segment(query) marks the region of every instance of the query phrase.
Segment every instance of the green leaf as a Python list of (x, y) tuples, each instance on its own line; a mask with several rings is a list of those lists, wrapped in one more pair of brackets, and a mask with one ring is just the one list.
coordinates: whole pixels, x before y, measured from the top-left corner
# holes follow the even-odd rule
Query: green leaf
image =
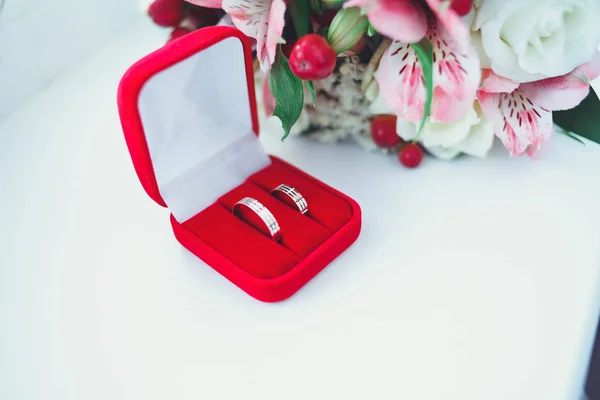
[(425, 103), (423, 117), (415, 140), (417, 140), (421, 133), (427, 120), (431, 114), (431, 108), (433, 96), (433, 48), (431, 43), (427, 39), (423, 39), (421, 42), (410, 45), (415, 51), (421, 67), (425, 82), (426, 92), (426, 101)]
[(316, 107), (316, 98), (315, 94), (314, 85), (312, 81), (306, 81), (306, 85), (309, 90), (309, 91), (311, 94), (312, 102), (312, 106), (315, 107)]
[(310, 0), (310, 5), (312, 10), (317, 13), (320, 14), (323, 12), (323, 4), (321, 0)]
[(570, 110), (553, 112), (554, 123), (561, 127), (566, 131), (575, 133), (597, 143), (600, 143), (600, 100), (595, 92), (591, 90), (588, 96), (575, 108)]
[(367, 29), (367, 35), (370, 37), (372, 37), (377, 34), (377, 32), (373, 25), (370, 22)]
[(556, 132), (560, 134), (562, 134), (578, 142), (583, 145), (585, 145), (585, 142), (584, 142), (577, 136), (573, 133), (565, 130), (561, 127), (560, 126), (556, 126)]
[(299, 38), (309, 33), (309, 5), (308, 0), (292, 0), (290, 6), (292, 21), (298, 38)]
[(276, 57), (269, 75), (269, 87), (276, 101), (276, 106), (273, 115), (280, 119), (284, 130), (284, 135), (281, 140), (284, 141), (289, 134), (292, 127), (298, 119), (302, 111), (304, 102), (304, 96), (302, 80), (293, 74), (289, 66), (289, 62), (283, 54), (281, 50), (281, 46), (278, 46)]

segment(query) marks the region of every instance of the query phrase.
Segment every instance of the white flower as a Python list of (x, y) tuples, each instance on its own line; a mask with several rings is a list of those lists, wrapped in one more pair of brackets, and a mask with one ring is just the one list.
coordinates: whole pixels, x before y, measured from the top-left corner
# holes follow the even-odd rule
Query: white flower
[(567, 74), (580, 65), (586, 63), (592, 58), (600, 43), (600, 2), (596, 0), (482, 0), (479, 5), (473, 26), (474, 30), (480, 29), (483, 48), (490, 60), (492, 69), (496, 74), (518, 82), (528, 82)]
[[(442, 159), (451, 159), (462, 153), (481, 158), (485, 157), (492, 147), (494, 139), (494, 124), (484, 117), (478, 102), (466, 112), (463, 118), (452, 124), (447, 124), (432, 122), (427, 122), (418, 140), (427, 150), (435, 156)], [(397, 131), (400, 137), (406, 141), (414, 140), (417, 135), (419, 124), (398, 118)]]
[[(387, 104), (386, 104), (381, 95), (379, 95), (378, 85), (376, 81), (374, 81), (374, 86), (372, 83), (370, 86), (377, 88), (372, 90), (377, 93), (369, 106), (369, 111), (371, 115), (386, 114), (394, 114), (394, 113)], [(368, 91), (366, 95), (369, 101), (369, 92)]]
[[(473, 107), (468, 110), (463, 118), (452, 124), (447, 124), (432, 122), (426, 123), (418, 141), (431, 153), (435, 156), (442, 159), (452, 159), (462, 153), (481, 158), (485, 157), (491, 149), (494, 141), (494, 124), (484, 116), (479, 104), (475, 102)], [(408, 141), (415, 140), (420, 122), (411, 122), (398, 117), (397, 124), (397, 133), (403, 140)], [(381, 96), (377, 96), (370, 105), (369, 110), (372, 115), (383, 114), (394, 114), (383, 100)]]

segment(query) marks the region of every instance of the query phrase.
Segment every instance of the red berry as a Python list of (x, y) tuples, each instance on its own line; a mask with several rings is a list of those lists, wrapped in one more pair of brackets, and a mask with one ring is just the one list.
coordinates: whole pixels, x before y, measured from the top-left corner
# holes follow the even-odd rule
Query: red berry
[(421, 162), (423, 157), (423, 152), (421, 148), (417, 144), (413, 143), (409, 143), (402, 148), (399, 153), (399, 159), (402, 164), (406, 167), (410, 168), (414, 168), (418, 166)]
[(148, 14), (157, 25), (168, 27), (177, 27), (184, 17), (183, 2), (182, 0), (156, 0), (148, 7)]
[(293, 73), (300, 78), (304, 80), (317, 80), (326, 78), (331, 75), (335, 68), (337, 56), (335, 51), (322, 36), (315, 34), (308, 34), (299, 39), (292, 50), (289, 61), (290, 67)]
[(397, 117), (395, 115), (385, 114), (374, 116), (371, 122), (371, 136), (376, 145), (382, 148), (392, 148), (399, 144), (401, 140), (397, 133), (396, 128)]
[(452, 0), (450, 7), (460, 16), (466, 16), (471, 10), (473, 6), (473, 0)]
[(192, 31), (187, 28), (183, 27), (178, 27), (173, 29), (171, 33), (167, 42), (170, 42), (191, 32)]
[(217, 9), (208, 8), (196, 6), (192, 6), (188, 4), (188, 8), (187, 13), (188, 16), (196, 27), (202, 27), (216, 25), (220, 18), (219, 14)]

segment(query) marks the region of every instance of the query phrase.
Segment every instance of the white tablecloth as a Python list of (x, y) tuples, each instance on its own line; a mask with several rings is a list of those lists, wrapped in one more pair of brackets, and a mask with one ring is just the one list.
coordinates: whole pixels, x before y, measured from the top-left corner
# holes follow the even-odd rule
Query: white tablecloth
[(166, 211), (148, 199), (134, 173), (121, 132), (116, 106), (116, 86), (123, 72), (134, 61), (161, 44), (165, 37), (147, 23), (120, 35), (43, 92), (0, 127), (0, 396), (4, 399), (266, 399), (367, 399), (554, 400), (577, 399), (583, 384), (600, 303), (600, 145), (582, 145), (561, 136), (549, 158), (539, 161), (508, 158), (501, 148), (485, 161), (467, 158), (448, 163), (427, 158), (418, 170), (403, 169), (395, 158), (368, 153), (351, 145), (333, 147), (295, 138), (282, 144), (275, 129), (265, 129), (262, 136), (265, 148), (355, 198), (363, 209), (363, 232), (355, 244), (292, 298), (279, 304), (263, 304), (252, 299), (187, 252), (173, 238)]

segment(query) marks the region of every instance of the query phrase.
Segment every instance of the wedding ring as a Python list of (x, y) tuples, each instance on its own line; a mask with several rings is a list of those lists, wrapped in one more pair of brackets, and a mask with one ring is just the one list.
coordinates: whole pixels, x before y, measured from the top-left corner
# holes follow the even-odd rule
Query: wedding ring
[(284, 198), (286, 198), (292, 202), (301, 214), (305, 214), (308, 210), (308, 206), (306, 201), (302, 195), (294, 188), (285, 184), (281, 184), (271, 191), (271, 194), (281, 200), (285, 201)]
[(264, 224), (268, 231), (271, 238), (276, 241), (280, 239), (280, 227), (277, 221), (271, 212), (261, 203), (257, 200), (250, 197), (246, 197), (234, 204), (233, 211), (234, 215), (239, 216), (241, 207), (247, 208), (259, 217)]

